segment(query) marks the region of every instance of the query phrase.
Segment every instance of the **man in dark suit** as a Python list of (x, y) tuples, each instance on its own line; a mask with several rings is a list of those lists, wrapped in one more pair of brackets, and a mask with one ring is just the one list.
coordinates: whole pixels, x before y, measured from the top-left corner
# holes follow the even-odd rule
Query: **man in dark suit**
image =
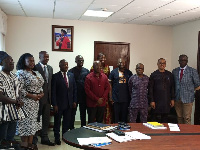
[[(40, 52), (39, 53), (39, 57), (40, 61), (35, 67), (35, 68), (42, 76), (44, 80), (43, 89), (44, 96), (40, 99), (40, 103), (38, 116), (42, 115), (42, 122), (41, 139), (41, 144), (52, 146), (56, 145), (50, 141), (48, 137), (48, 130), (50, 119), (50, 114), (51, 96), (51, 83), (53, 71), (52, 67), (49, 65), (47, 65), (47, 64), (49, 60), (49, 55), (46, 51), (42, 51)], [(36, 138), (35, 136), (34, 138)]]
[(60, 71), (53, 75), (52, 80), (52, 104), (54, 108), (54, 132), (55, 142), (58, 146), (59, 145), (61, 144), (60, 137), (60, 131), (61, 119), (63, 115), (62, 130), (62, 135), (70, 129), (70, 125), (71, 115), (72, 108), (76, 107), (77, 98), (77, 94), (76, 85), (73, 73), (67, 72), (68, 70), (68, 62), (64, 59), (62, 59), (59, 63)]
[(72, 114), (71, 125), (71, 129), (74, 129), (75, 116), (76, 114), (78, 103), (79, 105), (80, 114), (81, 122), (81, 126), (85, 126), (86, 124), (86, 95), (84, 87), (85, 79), (88, 74), (89, 74), (89, 70), (83, 67), (84, 62), (84, 58), (80, 55), (78, 55), (77, 57), (76, 55), (75, 61), (77, 64), (78, 65), (69, 70), (70, 73), (71, 71), (74, 75), (76, 83), (77, 89), (77, 105), (76, 107), (72, 109)]

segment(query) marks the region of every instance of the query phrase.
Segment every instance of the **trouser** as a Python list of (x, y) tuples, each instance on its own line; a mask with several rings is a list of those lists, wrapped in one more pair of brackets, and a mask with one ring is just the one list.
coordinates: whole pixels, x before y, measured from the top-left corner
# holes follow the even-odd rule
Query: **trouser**
[(80, 116), (81, 122), (81, 127), (85, 126), (86, 124), (86, 110), (87, 108), (86, 103), (81, 103), (77, 104), (76, 108), (72, 108), (71, 122), (70, 129), (74, 129), (75, 128), (74, 125), (76, 113), (78, 105), (79, 105)]
[(15, 134), (16, 132), (16, 128), (17, 122), (13, 121), (7, 121), (9, 122), (4, 122), (1, 124), (0, 125), (0, 141), (4, 139), (9, 141), (13, 141), (14, 139)]
[(59, 110), (59, 107), (58, 109), (58, 113), (55, 113), (54, 116), (54, 135), (55, 139), (60, 139), (60, 132), (61, 120), (63, 116), (62, 127), (62, 135), (70, 129), (71, 113), (72, 109), (69, 107), (63, 110)]
[(191, 116), (193, 103), (183, 103), (183, 102), (179, 100), (180, 101), (175, 101), (175, 108), (177, 115), (177, 119), (179, 124), (191, 124)]
[(168, 123), (168, 113), (154, 113), (154, 111), (151, 115), (151, 119), (152, 121), (156, 121), (162, 123)]
[[(44, 104), (40, 104), (41, 113), (42, 117), (42, 129), (40, 131), (41, 141), (47, 141), (49, 140), (48, 135), (48, 130), (50, 119), (50, 104), (48, 103)], [(37, 131), (33, 138), (33, 144), (37, 144), (38, 140), (37, 135), (38, 137), (38, 133)]]
[(88, 112), (87, 110), (88, 114), (88, 123), (98, 122), (101, 123), (103, 122), (104, 113), (105, 109), (105, 106), (101, 107), (89, 107), (87, 108)]
[(115, 118), (114, 116), (115, 120), (114, 123), (123, 122), (127, 122), (128, 114), (128, 104), (129, 106), (128, 102), (114, 102), (114, 114)]
[(129, 122), (134, 123), (136, 123), (136, 120), (139, 112), (140, 115), (140, 122), (144, 123), (147, 122), (147, 118), (148, 112), (147, 108), (129, 108)]
[(48, 103), (44, 104), (43, 103), (42, 112), (42, 123), (41, 136), (41, 140), (48, 141), (49, 140), (48, 135), (48, 130), (50, 119), (50, 104)]

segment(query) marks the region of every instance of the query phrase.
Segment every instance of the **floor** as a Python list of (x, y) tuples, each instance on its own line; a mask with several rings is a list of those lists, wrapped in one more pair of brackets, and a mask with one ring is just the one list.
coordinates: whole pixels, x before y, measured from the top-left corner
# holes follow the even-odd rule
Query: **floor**
[[(44, 145), (40, 144), (40, 137), (38, 137), (38, 149), (41, 150), (81, 150), (78, 148), (76, 148), (67, 144), (61, 140), (61, 145), (51, 146)], [(51, 129), (49, 129), (49, 137), (51, 142), (54, 142), (54, 137), (53, 130)]]
[[(67, 144), (61, 140), (61, 145), (51, 146), (43, 145), (39, 142), (41, 142), (41, 139), (39, 135), (38, 137), (38, 143), (37, 145), (39, 150), (81, 150), (78, 148), (76, 148)], [(54, 142), (55, 139), (54, 138), (53, 128), (50, 128), (48, 133), (50, 141), (53, 142)], [(14, 138), (18, 141), (20, 141), (20, 137), (18, 136), (17, 136)], [(75, 128), (79, 128), (81, 126), (79, 125), (75, 125)]]

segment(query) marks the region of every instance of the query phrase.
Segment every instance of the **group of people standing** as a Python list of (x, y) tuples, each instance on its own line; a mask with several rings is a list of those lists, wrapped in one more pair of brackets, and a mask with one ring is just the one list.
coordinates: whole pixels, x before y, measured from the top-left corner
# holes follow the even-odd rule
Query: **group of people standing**
[[(163, 58), (158, 59), (157, 63), (158, 69), (152, 73), (151, 73), (150, 77), (144, 74), (144, 66), (142, 63), (138, 63), (135, 69), (137, 73), (133, 75), (131, 71), (124, 67), (126, 66), (124, 59), (119, 58), (118, 61), (117, 68), (109, 72), (104, 73), (104, 70), (110, 70), (108, 69), (103, 69), (106, 67), (105, 62), (105, 54), (103, 60), (99, 59), (93, 63), (93, 68), (94, 72), (86, 77), (85, 82), (85, 90), (87, 97), (86, 101), (88, 109), (88, 122), (94, 122), (94, 121), (107, 123), (130, 122), (136, 122), (137, 118), (139, 118), (140, 122), (147, 122), (147, 118), (149, 114), (151, 121), (158, 121), (164, 123), (168, 122), (168, 118), (171, 108), (175, 106), (175, 108), (177, 115), (177, 123), (191, 124), (191, 117), (192, 109), (194, 98), (195, 91), (200, 89), (200, 81), (199, 76), (197, 70), (187, 65), (188, 61), (188, 57), (185, 55), (179, 55), (179, 61), (180, 67), (175, 68), (172, 72), (166, 70), (166, 60)], [(107, 77), (110, 83), (110, 86), (108, 86)], [(151, 111), (148, 110), (149, 106), (151, 107)], [(105, 118), (109, 116), (109, 119)], [(102, 55), (101, 53), (98, 55)]]
[[(52, 146), (61, 144), (60, 137), (60, 131), (61, 121), (62, 117), (62, 135), (67, 131), (74, 128), (75, 117), (78, 104), (80, 109), (81, 126), (86, 126), (86, 110), (88, 114), (88, 123), (97, 122), (109, 123), (128, 122), (136, 122), (139, 113), (140, 122), (147, 122), (148, 110), (149, 103), (152, 110), (151, 117), (152, 121), (168, 122), (168, 115), (171, 107), (175, 106), (177, 114), (178, 123), (182, 123), (191, 124), (191, 115), (194, 98), (194, 91), (200, 89), (200, 83), (199, 76), (196, 70), (187, 65), (188, 59), (187, 55), (179, 55), (179, 61), (180, 67), (176, 68), (171, 72), (165, 70), (166, 62), (165, 58), (160, 58), (157, 63), (158, 69), (151, 74), (150, 77), (144, 74), (144, 66), (141, 62), (136, 65), (136, 74), (133, 75), (131, 71), (125, 67), (127, 63), (121, 58), (118, 59), (118, 67), (110, 72), (109, 66), (105, 64), (106, 58), (105, 54), (98, 53), (97, 59), (90, 70), (83, 67), (84, 59), (81, 55), (76, 56), (75, 61), (77, 65), (68, 71), (68, 62), (64, 59), (60, 60), (59, 65), (60, 71), (54, 74), (52, 67), (48, 65), (49, 55), (46, 51), (39, 52), (39, 63), (35, 65), (34, 56), (28, 53), (23, 54), (19, 59), (17, 63), (17, 73), (13, 75), (14, 63), (12, 57), (5, 52), (0, 51), (0, 64), (2, 67), (0, 74), (0, 103), (3, 103), (3, 106), (10, 105), (15, 106), (15, 111), (17, 115), (25, 116), (20, 118), (1, 121), (0, 128), (0, 141), (4, 139), (10, 141), (14, 140), (16, 129), (23, 142), (37, 144), (37, 139), (38, 131), (40, 131), (41, 143), (47, 145)], [(48, 129), (50, 117), (50, 108), (52, 104), (54, 112), (54, 131), (55, 143), (50, 141), (48, 135)]]
[[(41, 141), (42, 144), (51, 145), (51, 146), (56, 145), (50, 141), (47, 132), (48, 131), (50, 115), (51, 95), (51, 82), (53, 71), (52, 67), (47, 64), (49, 60), (49, 54), (45, 51), (40, 51), (39, 56), (40, 61), (36, 66), (35, 64), (34, 57), (30, 53), (26, 53), (20, 56), (16, 66), (17, 72), (16, 74), (12, 73), (14, 66), (14, 62), (11, 56), (9, 56), (6, 52), (0, 51), (0, 64), (2, 67), (0, 79), (0, 100), (3, 106), (1, 110), (1, 114), (3, 111), (4, 118), (7, 118), (7, 116), (21, 116), (20, 111), (18, 111), (22, 109), (24, 113), (24, 117), (13, 119), (1, 120), (0, 127), (0, 141), (14, 141), (14, 136), (16, 132), (21, 138), (21, 141), (26, 143), (33, 144), (37, 144), (37, 132), (40, 131)], [(5, 107), (10, 105), (14, 106), (11, 110), (10, 107)]]

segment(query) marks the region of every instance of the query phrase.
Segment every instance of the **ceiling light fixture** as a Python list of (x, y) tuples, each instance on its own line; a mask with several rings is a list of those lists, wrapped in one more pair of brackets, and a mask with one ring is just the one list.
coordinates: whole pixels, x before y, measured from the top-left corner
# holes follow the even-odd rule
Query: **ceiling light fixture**
[(87, 10), (84, 14), (84, 16), (100, 17), (109, 17), (112, 13), (113, 15), (113, 12), (109, 12), (108, 13), (107, 8), (102, 8), (102, 9), (98, 11), (94, 10)]

